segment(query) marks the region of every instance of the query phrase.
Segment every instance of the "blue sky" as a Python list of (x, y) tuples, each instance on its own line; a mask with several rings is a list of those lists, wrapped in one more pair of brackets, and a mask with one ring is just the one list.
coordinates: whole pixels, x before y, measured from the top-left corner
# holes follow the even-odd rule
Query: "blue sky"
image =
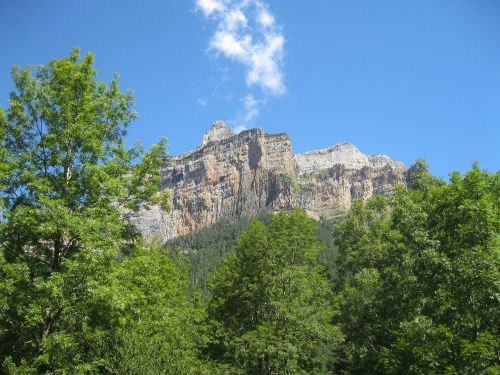
[(327, 147), (342, 141), (352, 142), (366, 153), (383, 153), (409, 164), (417, 158), (426, 157), (435, 175), (446, 176), (452, 170), (466, 171), (475, 159), (486, 169), (497, 171), (500, 164), (500, 2), (496, 0), (401, 0), (359, 1), (246, 0), (247, 5), (235, 0), (172, 0), (168, 1), (80, 0), (14, 1), (2, 0), (0, 4), (0, 106), (6, 108), (11, 84), (9, 72), (13, 65), (43, 64), (54, 58), (67, 56), (73, 46), (95, 53), (99, 80), (109, 81), (116, 70), (120, 73), (122, 87), (134, 89), (139, 117), (130, 129), (128, 141), (142, 140), (147, 147), (166, 134), (172, 155), (194, 149), (214, 120), (223, 118), (234, 128), (259, 126), (270, 132), (289, 132), (296, 153)]

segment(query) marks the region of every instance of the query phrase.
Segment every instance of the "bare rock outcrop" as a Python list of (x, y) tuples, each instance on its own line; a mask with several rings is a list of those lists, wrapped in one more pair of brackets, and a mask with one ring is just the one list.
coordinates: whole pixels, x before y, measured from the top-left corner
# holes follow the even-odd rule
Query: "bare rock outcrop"
[(195, 151), (167, 159), (162, 167), (162, 178), (161, 189), (170, 189), (172, 193), (172, 210), (164, 213), (158, 206), (129, 217), (133, 224), (149, 239), (156, 237), (166, 240), (215, 223), (221, 219), (256, 214), (260, 211), (286, 209), (300, 204), (311, 215), (319, 218), (335, 211), (348, 209), (355, 199), (367, 199), (376, 194), (391, 194), (396, 184), (405, 182), (408, 169), (403, 164), (384, 155), (365, 155), (352, 144), (344, 142), (328, 149), (294, 155), (288, 134), (267, 134), (261, 129), (246, 130), (236, 135), (221, 121), (217, 121), (204, 136), (202, 143)]
[(213, 123), (211, 128), (208, 132), (204, 134), (202, 144), (202, 146), (214, 141), (220, 141), (231, 137), (233, 134), (232, 130), (228, 127), (224, 121), (218, 120)]

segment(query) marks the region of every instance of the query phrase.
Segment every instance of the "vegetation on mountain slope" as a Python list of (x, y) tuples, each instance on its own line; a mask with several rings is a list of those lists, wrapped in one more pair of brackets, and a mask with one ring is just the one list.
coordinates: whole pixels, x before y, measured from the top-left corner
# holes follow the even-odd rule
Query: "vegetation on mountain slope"
[[(208, 276), (219, 267), (225, 255), (231, 252), (235, 249), (237, 238), (256, 218), (265, 224), (269, 222), (271, 213), (267, 212), (253, 217), (243, 217), (223, 220), (209, 227), (201, 229), (189, 234), (172, 239), (165, 244), (166, 251), (173, 259), (177, 256), (184, 256), (188, 259), (190, 279), (192, 283), (198, 286), (205, 294), (208, 288)], [(323, 249), (319, 255), (319, 263), (325, 266), (328, 274), (332, 275), (336, 272), (335, 257), (337, 250), (332, 233), (334, 227), (343, 215), (337, 215), (333, 218), (320, 220), (317, 235), (318, 240), (322, 243)]]

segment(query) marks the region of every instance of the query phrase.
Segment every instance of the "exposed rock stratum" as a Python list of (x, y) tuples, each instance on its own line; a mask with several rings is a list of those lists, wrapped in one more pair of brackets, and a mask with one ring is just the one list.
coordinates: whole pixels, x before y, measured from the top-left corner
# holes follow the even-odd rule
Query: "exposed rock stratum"
[(146, 239), (157, 237), (164, 241), (213, 224), (222, 219), (256, 214), (263, 211), (286, 209), (298, 205), (302, 207), (312, 216), (318, 218), (339, 211), (349, 209), (355, 199), (365, 200), (376, 194), (388, 195), (392, 193), (396, 184), (405, 183), (408, 171), (405, 165), (384, 155), (365, 155), (352, 144), (344, 142), (327, 149), (299, 154), (293, 154), (290, 138), (286, 133), (267, 134), (261, 129), (249, 129), (236, 134), (222, 121), (216, 121), (203, 138), (202, 144), (195, 150), (182, 155), (167, 158), (161, 169), (162, 180), (161, 189), (170, 189), (172, 194), (172, 210), (166, 213), (156, 206), (142, 210), (128, 218), (143, 234)]

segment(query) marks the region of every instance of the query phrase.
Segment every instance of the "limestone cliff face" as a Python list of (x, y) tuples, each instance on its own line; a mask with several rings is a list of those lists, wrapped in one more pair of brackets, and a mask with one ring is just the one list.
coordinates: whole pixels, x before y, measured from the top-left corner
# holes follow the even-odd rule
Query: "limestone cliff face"
[(265, 210), (277, 210), (300, 205), (316, 218), (335, 211), (348, 209), (354, 199), (367, 199), (374, 194), (391, 194), (396, 183), (404, 183), (408, 169), (403, 164), (383, 155), (366, 156), (350, 143), (341, 143), (332, 148), (298, 155), (292, 154), (292, 145), (287, 134), (267, 134), (261, 129), (246, 130), (236, 135), (222, 121), (217, 121), (203, 139), (202, 145), (195, 151), (167, 159), (162, 168), (162, 189), (171, 189), (173, 210), (167, 213), (155, 206), (129, 218), (147, 238), (159, 237), (166, 240), (212, 224), (224, 218), (252, 215)]

